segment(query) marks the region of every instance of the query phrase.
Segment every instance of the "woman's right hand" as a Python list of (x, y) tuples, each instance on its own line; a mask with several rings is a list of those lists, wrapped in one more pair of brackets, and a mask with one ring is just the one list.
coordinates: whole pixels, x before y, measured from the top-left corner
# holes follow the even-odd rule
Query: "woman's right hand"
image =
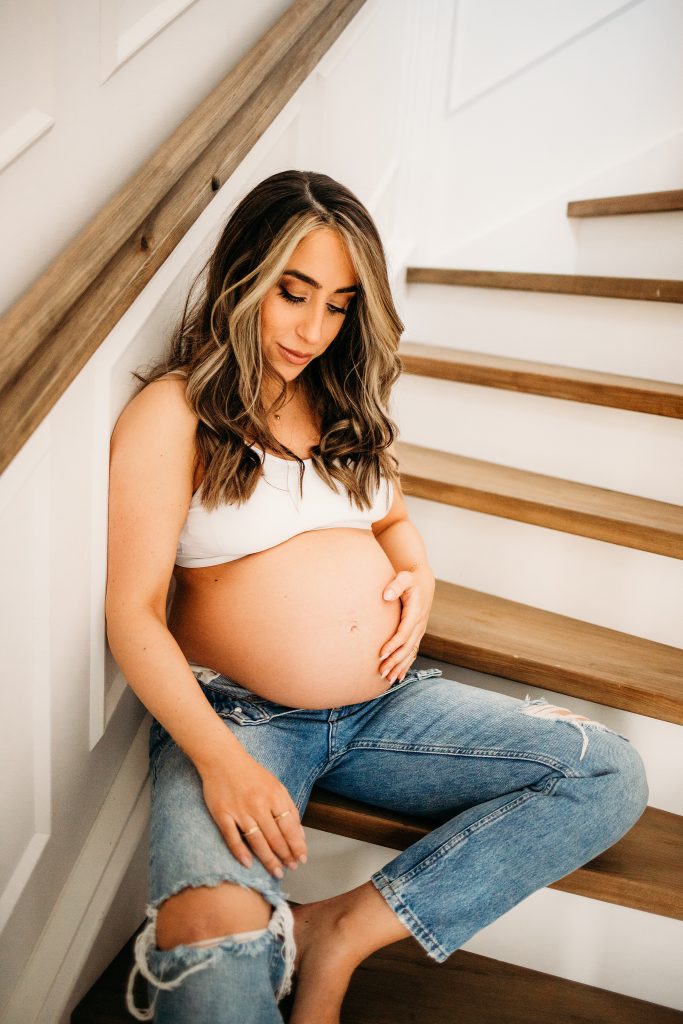
[[(201, 772), (204, 799), (207, 807), (233, 855), (248, 868), (252, 863), (250, 849), (275, 877), (282, 877), (282, 864), (295, 869), (300, 859), (305, 862), (307, 851), (304, 831), (300, 822), (298, 810), (285, 786), (269, 771), (245, 751), (236, 752), (232, 750), (228, 760), (219, 760)], [(245, 838), (241, 834), (257, 826), (261, 829)], [(291, 812), (275, 820), (275, 816), (285, 811)]]

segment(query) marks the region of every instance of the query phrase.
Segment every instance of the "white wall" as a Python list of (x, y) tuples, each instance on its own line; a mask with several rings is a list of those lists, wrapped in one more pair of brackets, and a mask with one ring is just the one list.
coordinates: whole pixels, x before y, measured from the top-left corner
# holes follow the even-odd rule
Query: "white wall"
[(417, 257), (448, 263), (455, 256), (474, 267), (485, 257), (491, 269), (536, 270), (542, 258), (544, 271), (576, 273), (572, 227), (563, 220), (565, 200), (600, 195), (603, 188), (640, 191), (681, 188), (683, 73), (679, 44), (683, 33), (683, 6), (676, 0), (473, 0), (437, 0), (426, 7), (434, 18), (434, 94), (430, 109), (429, 165), (432, 169), (427, 220), (419, 234)]
[[(349, 185), (372, 210), (387, 246), (399, 308), (414, 339), (675, 379), (681, 321), (673, 307), (605, 300), (518, 296), (459, 289), (457, 300), (400, 283), (409, 261), (570, 271), (601, 259), (607, 269), (617, 250), (565, 224), (563, 202), (608, 187), (620, 192), (679, 186), (680, 84), (673, 46), (680, 34), (680, 5), (659, 0), (631, 4), (470, 0), (369, 0), (206, 209), (0, 479), (0, 545), (5, 586), (0, 631), (5, 680), (0, 746), (16, 766), (1, 807), (12, 841), (3, 847), (0, 907), (0, 999), (8, 1023), (67, 1021), (67, 1013), (143, 918), (147, 804), (146, 743), (149, 719), (106, 652), (103, 631), (108, 443), (113, 424), (132, 391), (130, 371), (159, 351), (192, 277), (236, 201), (263, 177), (288, 166), (325, 171)], [(287, 5), (238, 5), (196, 0), (103, 83), (101, 68), (131, 25), (142, 28), (134, 0), (103, 0), (100, 12), (85, 0), (33, 1), (3, 7), (17, 39), (7, 49), (27, 55), (0, 66), (14, 98), (0, 125), (14, 127), (34, 107), (57, 121), (0, 173), (0, 220), (13, 235), (13, 263), (0, 287), (0, 308), (12, 301)], [(679, 562), (409, 498), (411, 515), (425, 537), (437, 576), (672, 643), (680, 643)], [(670, 466), (682, 436), (674, 421), (528, 396), (406, 377), (399, 382), (394, 403), (404, 439), (523, 466), (680, 501)], [(681, 923), (544, 889), (479, 934), (465, 948), (679, 1007), (673, 970)], [(567, 698), (562, 702), (631, 735), (646, 758), (654, 806), (682, 811), (678, 727)], [(359, 884), (392, 853), (309, 830), (310, 863), (289, 881), (291, 898), (304, 900)], [(636, 58), (643, 101), (614, 133), (597, 130), (628, 84), (626, 68)], [(449, 677), (522, 696), (532, 688), (442, 665)], [(561, 919), (567, 943), (547, 943)], [(162, 13), (174, 5), (147, 3), (143, 12)], [(504, 9), (513, 6), (519, 17), (503, 24)], [(554, 443), (543, 446), (539, 421)]]
[(3, 253), (12, 252), (12, 259), (4, 261), (0, 285), (0, 312), (6, 309), (114, 194), (291, 4), (285, 0), (252, 0), (248, 5), (229, 0), (5, 0), (0, 6), (0, 235)]

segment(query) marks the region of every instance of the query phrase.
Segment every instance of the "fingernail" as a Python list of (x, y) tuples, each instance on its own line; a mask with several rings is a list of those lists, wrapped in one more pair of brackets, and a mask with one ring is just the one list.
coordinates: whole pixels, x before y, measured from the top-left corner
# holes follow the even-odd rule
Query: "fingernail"
[(245, 857), (240, 858), (241, 862), (246, 868), (250, 868), (252, 863), (251, 859), (245, 856)]
[(299, 861), (304, 864), (307, 863), (307, 855), (302, 853), (299, 857)]
[(283, 868), (277, 867), (273, 870), (273, 874), (277, 877), (281, 879), (284, 877), (284, 873), (282, 869)]
[(392, 599), (396, 597), (395, 592), (391, 589), (387, 589), (384, 593), (384, 595), (383, 595), (385, 599)]

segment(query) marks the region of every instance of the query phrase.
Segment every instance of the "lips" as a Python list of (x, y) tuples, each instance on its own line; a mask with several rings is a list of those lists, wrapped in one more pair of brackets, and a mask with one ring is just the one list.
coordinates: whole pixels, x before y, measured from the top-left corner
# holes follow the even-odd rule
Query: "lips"
[(278, 346), (281, 350), (285, 359), (290, 363), (301, 366), (307, 363), (312, 357), (312, 355), (302, 354), (286, 348), (279, 343)]

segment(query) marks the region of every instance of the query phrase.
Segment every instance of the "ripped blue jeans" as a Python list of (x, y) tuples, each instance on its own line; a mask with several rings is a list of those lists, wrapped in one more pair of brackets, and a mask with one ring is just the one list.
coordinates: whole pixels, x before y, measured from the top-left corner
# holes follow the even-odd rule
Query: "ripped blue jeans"
[[(474, 934), (540, 888), (564, 877), (617, 842), (635, 824), (647, 805), (648, 787), (642, 759), (627, 737), (539, 698), (522, 700), (443, 678), (439, 668), (411, 669), (382, 694), (367, 702), (316, 710), (292, 708), (261, 698), (207, 667), (191, 666), (209, 703), (247, 751), (285, 784), (302, 818), (314, 784), (329, 791), (376, 806), (429, 819), (436, 827), (373, 874), (370, 881), (431, 958), (441, 963)], [(204, 803), (197, 769), (155, 719), (150, 730), (151, 816), (148, 922), (137, 939), (127, 995), (128, 1010), (139, 1020), (154, 1020), (161, 1024), (269, 1024), (283, 1021), (277, 1004), (291, 988), (295, 953), (292, 916), (282, 884), (256, 858), (248, 869), (233, 857)], [(160, 950), (156, 944), (156, 915), (162, 902), (186, 887), (215, 886), (226, 880), (259, 892), (274, 909), (268, 928)], [(138, 969), (147, 978), (149, 1009), (135, 1008), (132, 983)]]

